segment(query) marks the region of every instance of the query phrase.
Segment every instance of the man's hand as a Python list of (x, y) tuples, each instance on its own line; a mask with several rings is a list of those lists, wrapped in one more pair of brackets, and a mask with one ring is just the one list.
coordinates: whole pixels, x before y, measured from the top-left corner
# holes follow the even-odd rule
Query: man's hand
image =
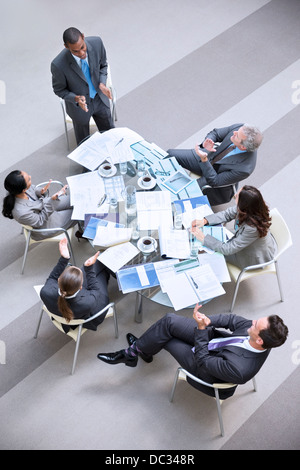
[(201, 150), (200, 149), (198, 144), (196, 144), (195, 147), (195, 151), (196, 153), (200, 158), (202, 162), (206, 162), (208, 161), (207, 154), (207, 153)]
[(81, 95), (82, 96), (78, 95), (75, 97), (75, 101), (81, 108), (82, 109), (86, 112), (88, 112), (87, 103), (86, 105), (86, 100), (85, 96)]
[(198, 329), (205, 329), (211, 322), (209, 318), (205, 315), (198, 311), (203, 306), (198, 303), (197, 303), (194, 309), (193, 313), (193, 317), (197, 323), (198, 327)]
[(210, 152), (214, 152), (217, 150), (214, 147), (215, 144), (212, 139), (206, 138), (208, 139), (205, 139), (202, 145), (203, 147), (204, 148)]
[(112, 99), (112, 95), (111, 91), (104, 83), (100, 83), (99, 86), (99, 88), (103, 94), (104, 93), (109, 99)]

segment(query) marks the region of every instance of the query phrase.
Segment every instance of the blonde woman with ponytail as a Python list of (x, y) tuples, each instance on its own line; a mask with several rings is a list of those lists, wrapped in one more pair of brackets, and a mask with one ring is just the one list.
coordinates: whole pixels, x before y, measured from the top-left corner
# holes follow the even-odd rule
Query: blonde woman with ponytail
[[(87, 260), (81, 269), (75, 266), (68, 265), (70, 256), (66, 239), (62, 239), (59, 244), (60, 257), (57, 264), (50, 274), (44, 286), (41, 291), (41, 298), (50, 312), (62, 316), (68, 321), (75, 319), (87, 319), (97, 313), (109, 303), (108, 288), (109, 272), (104, 265), (97, 260), (99, 252)], [(106, 313), (92, 321), (85, 324), (85, 327), (95, 331), (98, 325), (104, 321)], [(71, 327), (67, 325), (62, 326), (67, 333)]]

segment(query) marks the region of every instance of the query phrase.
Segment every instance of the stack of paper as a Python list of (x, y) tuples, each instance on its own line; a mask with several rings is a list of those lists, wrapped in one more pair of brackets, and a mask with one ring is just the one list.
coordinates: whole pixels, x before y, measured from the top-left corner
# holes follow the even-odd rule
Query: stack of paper
[(137, 210), (138, 224), (140, 230), (157, 230), (161, 225), (165, 225), (171, 227), (173, 226), (172, 211), (170, 193), (167, 191), (158, 191), (150, 192), (144, 191), (146, 192), (137, 192), (136, 196)]

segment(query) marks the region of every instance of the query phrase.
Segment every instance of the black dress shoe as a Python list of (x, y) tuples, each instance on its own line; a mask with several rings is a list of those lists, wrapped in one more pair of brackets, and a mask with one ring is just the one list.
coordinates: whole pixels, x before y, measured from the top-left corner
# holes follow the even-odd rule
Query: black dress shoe
[(97, 355), (98, 359), (99, 359), (109, 364), (114, 364), (125, 363), (125, 365), (132, 367), (136, 367), (138, 360), (138, 356), (132, 356), (126, 353), (125, 350), (121, 350), (116, 352), (110, 353), (100, 353)]
[[(153, 361), (153, 356), (142, 352), (137, 351), (139, 356), (145, 361), (145, 362), (150, 363)], [(135, 343), (138, 338), (136, 337), (131, 333), (127, 333), (126, 337), (128, 342), (129, 346), (132, 346), (134, 342)]]

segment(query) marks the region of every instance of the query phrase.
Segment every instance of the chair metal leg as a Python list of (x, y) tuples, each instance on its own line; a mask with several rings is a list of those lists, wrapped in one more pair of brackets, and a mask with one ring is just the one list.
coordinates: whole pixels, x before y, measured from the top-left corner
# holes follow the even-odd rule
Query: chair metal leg
[(25, 265), (27, 257), (30, 241), (31, 235), (31, 234), (32, 233), (28, 233), (28, 235), (26, 241), (25, 251), (24, 253), (22, 266), (21, 270), (21, 274), (25, 273), (24, 272)]
[(68, 135), (68, 131), (66, 119), (66, 114), (64, 108), (64, 104), (65, 103), (61, 102), (62, 111), (63, 115), (65, 131), (65, 135), (66, 137), (68, 150), (70, 150), (69, 139)]
[(75, 349), (73, 361), (71, 372), (71, 375), (73, 375), (75, 370), (77, 359), (79, 348), (80, 341), (81, 337), (82, 327), (82, 323), (78, 328), (78, 332)]
[(235, 288), (233, 297), (232, 302), (230, 309), (231, 314), (232, 313), (234, 308), (235, 303), (238, 291), (240, 282), (241, 280), (241, 274), (242, 274), (241, 272), (237, 280)]
[(284, 300), (283, 292), (281, 282), (280, 276), (279, 272), (278, 263), (279, 262), (275, 261), (275, 267), (277, 280), (280, 294), (281, 301), (283, 302)]
[(112, 306), (113, 310), (113, 318), (114, 322), (115, 336), (117, 339), (119, 336), (118, 327), (117, 314), (115, 305)]
[(68, 243), (69, 248), (74, 265), (76, 266), (76, 262), (73, 250), (71, 243), (71, 241), (69, 235), (67, 231), (65, 231), (65, 233)]
[(252, 379), (254, 390), (256, 393), (257, 389), (257, 384), (256, 379), (254, 376)]
[(42, 307), (38, 323), (34, 337), (36, 339), (37, 337), (41, 322), (43, 314), (43, 309)]
[(135, 313), (135, 321), (138, 323), (142, 323), (143, 319), (143, 296), (141, 295), (139, 291), (137, 291), (136, 294)]
[(172, 388), (170, 398), (170, 402), (173, 402), (173, 398), (174, 398), (175, 391), (177, 384), (180, 371), (180, 368), (178, 368), (176, 372)]
[(221, 409), (221, 405), (219, 397), (218, 389), (216, 388), (213, 390), (215, 391), (215, 395), (217, 407), (219, 421), (222, 438), (224, 435), (224, 427), (223, 422)]

